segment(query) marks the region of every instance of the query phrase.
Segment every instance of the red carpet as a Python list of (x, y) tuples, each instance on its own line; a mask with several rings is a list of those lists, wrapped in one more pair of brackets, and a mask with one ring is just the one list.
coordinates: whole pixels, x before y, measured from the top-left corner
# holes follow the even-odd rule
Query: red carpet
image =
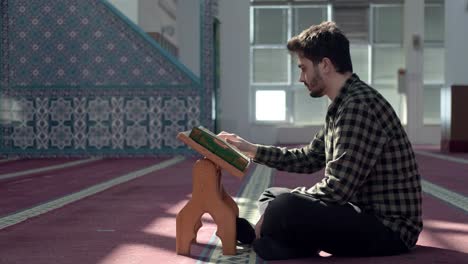
[(417, 159), (419, 166), (419, 170), (422, 178), (443, 187), (464, 195), (468, 195), (468, 176), (468, 164), (464, 164), (450, 161), (443, 160), (439, 158), (431, 157), (429, 156), (417, 155)]
[(25, 170), (41, 168), (49, 166), (57, 165), (78, 160), (81, 160), (77, 158), (58, 158), (54, 159), (26, 159), (14, 160), (8, 161), (10, 160), (4, 160), (0, 165), (0, 174), (12, 173), (20, 171), (25, 171)]
[[(189, 199), (192, 186), (191, 171), (194, 160), (190, 159), (148, 174), (65, 206), (0, 230), (0, 264), (33, 263), (53, 263), (68, 264), (97, 263), (101, 264), (156, 263), (196, 263), (199, 258), (208, 261), (214, 244), (211, 240), (216, 228), (210, 217), (205, 215), (203, 219), (204, 224), (198, 234), (198, 244), (193, 244), (191, 257), (175, 255), (175, 216)], [(10, 214), (80, 190), (125, 174), (142, 169), (162, 160), (152, 159), (108, 159), (59, 170), (22, 176), (0, 182), (0, 215)], [(270, 262), (275, 263), (370, 263), (384, 264), (405, 263), (465, 263), (468, 258), (468, 213), (461, 209), (425, 193), (423, 207), (425, 228), (419, 239), (417, 248), (410, 253), (399, 256), (363, 258), (341, 258), (332, 256), (308, 259)], [(468, 183), (466, 178), (467, 164), (461, 164), (430, 157), (417, 155), (423, 179), (466, 196)], [(276, 172), (272, 186), (296, 187), (312, 185), (321, 179), (323, 172), (319, 172), (314, 175), (305, 175)], [(51, 160), (25, 160), (1, 163), (0, 168), (3, 173), (14, 172), (63, 163), (63, 159)], [(222, 181), (226, 189), (233, 197), (249, 177), (242, 182), (237, 178), (225, 174)], [(264, 262), (255, 258), (251, 261), (244, 263)], [(228, 263), (242, 263), (232, 260)]]
[(440, 147), (439, 145), (416, 145), (414, 149), (419, 150), (431, 153), (448, 156), (450, 157), (461, 158), (467, 160), (468, 160), (468, 153), (464, 152), (450, 152), (452, 153), (441, 152)]
[[(175, 254), (175, 216), (188, 200), (191, 192), (191, 171), (194, 160), (188, 160), (171, 167), (146, 175), (93, 196), (0, 231), (0, 263), (10, 264), (21, 263), (59, 263), (63, 264), (72, 263), (195, 263), (216, 228), (208, 217), (203, 218), (205, 223), (198, 234), (200, 245), (192, 245), (192, 257), (179, 256)], [(146, 160), (124, 161), (114, 160), (101, 167), (101, 173), (95, 170), (94, 175), (102, 176), (112, 170), (116, 176), (121, 174), (123, 169), (127, 169), (145, 166)], [(223, 176), (225, 190), (235, 195), (242, 182), (232, 176)]]
[[(148, 158), (144, 159), (110, 159), (100, 160), (67, 168), (25, 175), (4, 180), (0, 180), (0, 217), (7, 215), (11, 213), (43, 203), (77, 191), (135, 170), (161, 161), (163, 159), (157, 159)], [(26, 162), (28, 167), (22, 170), (29, 170), (33, 164), (39, 165), (38, 167), (42, 168), (44, 164), (38, 163), (36, 159), (34, 162)], [(46, 162), (49, 166), (52, 162)]]

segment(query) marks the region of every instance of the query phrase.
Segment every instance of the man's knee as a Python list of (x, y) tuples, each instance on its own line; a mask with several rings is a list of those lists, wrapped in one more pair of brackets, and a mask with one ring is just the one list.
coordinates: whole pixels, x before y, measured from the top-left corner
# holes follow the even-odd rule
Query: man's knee
[(288, 210), (288, 206), (292, 201), (292, 193), (285, 193), (277, 196), (274, 200), (270, 201), (267, 207), (263, 216), (263, 222), (261, 225), (261, 236), (265, 236), (274, 237), (286, 233), (283, 229), (287, 227), (287, 221), (290, 216), (290, 211)]
[(270, 214), (281, 215), (290, 215), (295, 216), (302, 213), (304, 209), (310, 210), (314, 210), (315, 207), (323, 207), (324, 205), (320, 200), (300, 194), (294, 193), (286, 193), (279, 195), (272, 201), (268, 204), (267, 210), (270, 211)]
[(297, 200), (296, 195), (297, 194), (289, 193), (285, 193), (279, 195), (273, 200), (269, 203), (265, 213), (266, 215), (270, 215), (275, 218), (289, 215), (294, 209), (295, 201)]
[[(300, 194), (294, 193), (285, 193), (280, 195), (279, 195), (269, 203), (264, 215), (264, 224), (267, 229), (286, 229), (293, 230), (297, 227), (297, 223), (303, 221), (299, 219), (302, 218), (306, 215), (308, 216), (312, 215), (317, 217), (317, 214), (322, 211), (325, 206), (320, 200)], [(263, 227), (262, 232), (263, 234), (264, 228)]]
[[(269, 203), (264, 214), (264, 222), (263, 226), (266, 226), (267, 229), (272, 229), (279, 230), (290, 225), (288, 223), (292, 217), (296, 217), (299, 213), (300, 208), (296, 207), (297, 199), (297, 194), (289, 193), (285, 193), (279, 195), (273, 200)], [(262, 226), (262, 232), (265, 230)]]

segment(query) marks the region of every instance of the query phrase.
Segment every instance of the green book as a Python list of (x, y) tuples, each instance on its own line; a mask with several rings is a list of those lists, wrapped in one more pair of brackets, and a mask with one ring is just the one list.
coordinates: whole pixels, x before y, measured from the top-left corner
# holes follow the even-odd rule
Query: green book
[(244, 171), (247, 167), (249, 165), (250, 159), (242, 153), (236, 148), (231, 145), (207, 129), (201, 126), (192, 128), (192, 129), (189, 135), (190, 138), (211, 152), (241, 171)]

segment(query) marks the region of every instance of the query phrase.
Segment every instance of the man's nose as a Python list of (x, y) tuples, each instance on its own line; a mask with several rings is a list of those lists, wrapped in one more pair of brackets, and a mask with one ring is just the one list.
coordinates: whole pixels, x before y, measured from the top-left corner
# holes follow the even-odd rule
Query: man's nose
[(305, 79), (303, 75), (303, 73), (301, 73), (299, 78), (299, 82), (301, 82), (305, 83)]

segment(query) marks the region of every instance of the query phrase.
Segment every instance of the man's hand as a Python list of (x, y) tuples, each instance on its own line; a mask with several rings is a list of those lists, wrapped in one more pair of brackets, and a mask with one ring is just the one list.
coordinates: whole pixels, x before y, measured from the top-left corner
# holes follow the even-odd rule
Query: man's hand
[(217, 135), (219, 137), (225, 140), (230, 144), (232, 145), (251, 158), (254, 158), (257, 151), (257, 145), (251, 143), (235, 134), (230, 133), (223, 131)]

